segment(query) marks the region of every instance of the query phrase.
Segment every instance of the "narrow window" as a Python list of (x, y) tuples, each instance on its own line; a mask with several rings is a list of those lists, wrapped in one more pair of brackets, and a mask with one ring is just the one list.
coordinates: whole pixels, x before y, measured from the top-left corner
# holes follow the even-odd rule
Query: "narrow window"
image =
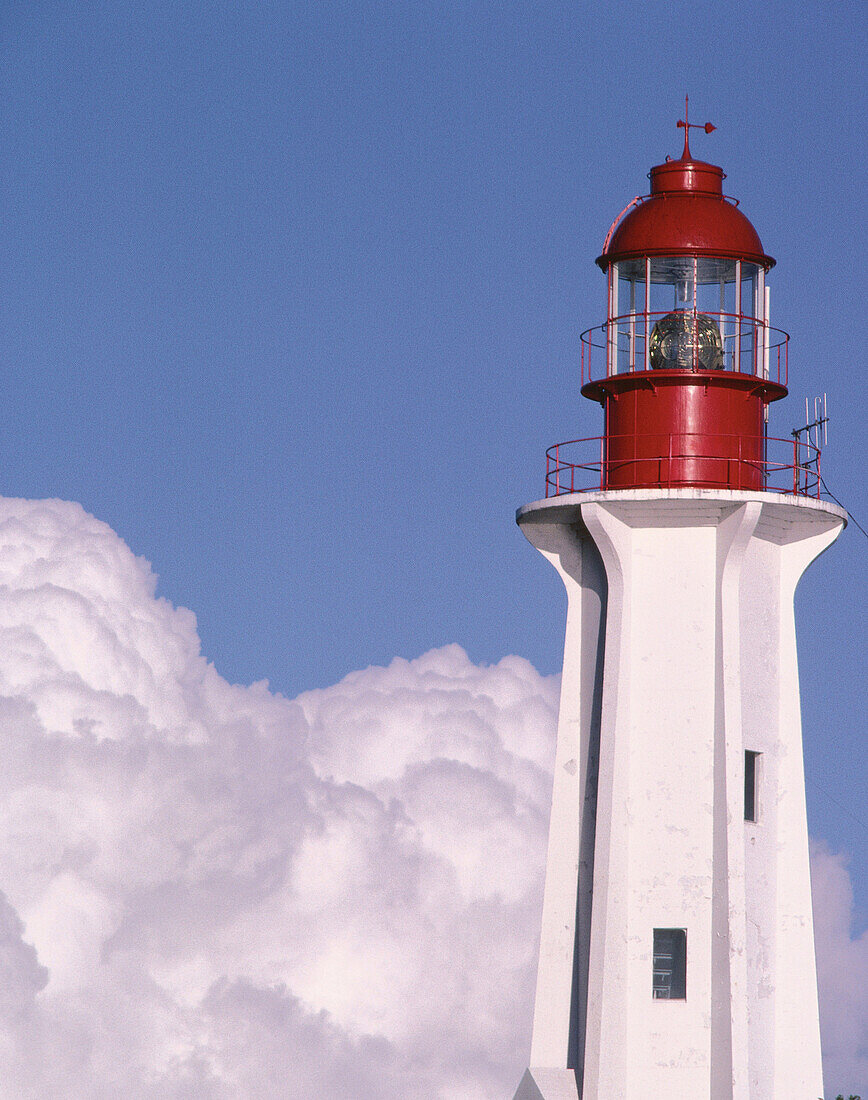
[(756, 823), (758, 817), (757, 813), (758, 809), (757, 787), (759, 767), (758, 760), (760, 753), (745, 750), (744, 779), (744, 820)]
[(686, 999), (686, 931), (682, 929), (653, 929), (653, 981), (652, 990), (654, 999)]

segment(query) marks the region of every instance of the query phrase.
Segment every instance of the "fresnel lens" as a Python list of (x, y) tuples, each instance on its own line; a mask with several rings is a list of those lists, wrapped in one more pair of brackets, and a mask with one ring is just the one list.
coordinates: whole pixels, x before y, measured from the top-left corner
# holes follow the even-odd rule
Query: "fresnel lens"
[(707, 315), (679, 311), (669, 313), (658, 321), (653, 328), (650, 344), (650, 362), (653, 369), (702, 370), (723, 370), (723, 358), (722, 343), (718, 326)]

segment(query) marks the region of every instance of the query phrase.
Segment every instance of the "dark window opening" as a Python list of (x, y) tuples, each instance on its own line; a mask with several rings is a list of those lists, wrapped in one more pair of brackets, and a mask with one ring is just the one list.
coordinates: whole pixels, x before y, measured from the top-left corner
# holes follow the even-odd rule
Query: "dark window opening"
[(757, 792), (759, 765), (758, 760), (760, 753), (745, 750), (744, 781), (744, 820), (752, 822), (756, 822), (758, 818), (758, 803)]
[(682, 929), (654, 929), (653, 958), (653, 983), (652, 990), (654, 999), (686, 999), (686, 931)]

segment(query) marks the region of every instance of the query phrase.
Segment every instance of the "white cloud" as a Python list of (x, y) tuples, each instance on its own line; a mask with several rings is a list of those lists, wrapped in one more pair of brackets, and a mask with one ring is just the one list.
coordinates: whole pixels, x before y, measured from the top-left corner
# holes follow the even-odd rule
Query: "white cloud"
[[(290, 1100), (478, 1100), (510, 1096), (527, 1057), (558, 683), (514, 656), (490, 668), (474, 666), (457, 645), (353, 674), (335, 686), (287, 701), (260, 684), (244, 688), (226, 683), (200, 654), (194, 616), (155, 597), (155, 577), (112, 531), (71, 503), (0, 500), (0, 902), (0, 1098), (286, 1097)], [(823, 896), (817, 922), (824, 990), (841, 1013), (866, 1013), (852, 975), (868, 973), (863, 944), (849, 939), (848, 877), (840, 859), (822, 850), (814, 861)], [(860, 1032), (836, 1025), (835, 1067), (858, 1074)]]
[(844, 855), (830, 851), (826, 845), (817, 842), (812, 849), (812, 883), (815, 913), (815, 938), (817, 954), (825, 1082), (828, 1097), (857, 1091), (868, 1098), (868, 929), (856, 938), (852, 936), (853, 910), (853, 891)]

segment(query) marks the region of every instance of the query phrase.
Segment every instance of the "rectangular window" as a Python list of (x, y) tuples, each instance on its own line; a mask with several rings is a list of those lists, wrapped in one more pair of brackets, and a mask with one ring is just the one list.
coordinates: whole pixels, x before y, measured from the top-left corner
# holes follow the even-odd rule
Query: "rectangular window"
[(758, 792), (759, 752), (745, 751), (744, 778), (744, 820), (756, 823), (758, 819)]
[(682, 929), (653, 929), (653, 976), (652, 991), (654, 999), (686, 999), (686, 931)]

